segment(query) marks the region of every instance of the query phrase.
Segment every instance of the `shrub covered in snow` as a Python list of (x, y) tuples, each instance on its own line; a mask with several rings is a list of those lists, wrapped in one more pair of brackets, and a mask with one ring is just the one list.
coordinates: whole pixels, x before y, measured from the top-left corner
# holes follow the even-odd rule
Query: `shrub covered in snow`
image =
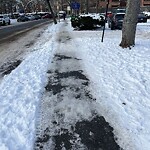
[(71, 24), (73, 28), (77, 28), (85, 30), (83, 29), (94, 29), (94, 28), (99, 26), (100, 27), (104, 26), (105, 20), (103, 16), (86, 15), (81, 15), (79, 16), (72, 16), (71, 19)]

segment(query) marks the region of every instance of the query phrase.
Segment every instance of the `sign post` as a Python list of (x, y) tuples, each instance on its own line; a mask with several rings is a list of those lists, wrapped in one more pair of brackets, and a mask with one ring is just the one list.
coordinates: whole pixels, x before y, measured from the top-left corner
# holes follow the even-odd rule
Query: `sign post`
[(103, 29), (102, 37), (101, 42), (103, 42), (104, 35), (105, 27), (107, 19), (107, 14), (108, 10), (109, 0), (107, 0), (106, 8), (105, 17), (105, 21)]
[(72, 2), (71, 4), (71, 8), (77, 10), (79, 10), (80, 6), (80, 3), (76, 2)]
[(76, 2), (72, 2), (71, 4), (71, 8), (75, 11), (75, 14), (77, 14), (77, 10), (78, 11), (80, 7), (80, 3)]

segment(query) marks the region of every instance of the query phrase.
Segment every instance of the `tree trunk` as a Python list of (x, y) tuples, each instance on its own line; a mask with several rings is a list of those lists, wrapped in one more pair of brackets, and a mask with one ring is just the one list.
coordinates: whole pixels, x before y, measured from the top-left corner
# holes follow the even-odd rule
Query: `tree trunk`
[(51, 13), (53, 18), (54, 24), (57, 24), (57, 21), (55, 15), (53, 11), (50, 3), (49, 0), (46, 0), (46, 1), (48, 5), (48, 7)]
[(126, 13), (125, 16), (123, 24), (122, 33), (122, 40), (120, 44), (121, 47), (124, 48), (130, 47), (135, 45), (135, 40), (136, 28), (137, 24), (138, 14), (140, 10), (140, 0), (128, 0), (127, 3)]

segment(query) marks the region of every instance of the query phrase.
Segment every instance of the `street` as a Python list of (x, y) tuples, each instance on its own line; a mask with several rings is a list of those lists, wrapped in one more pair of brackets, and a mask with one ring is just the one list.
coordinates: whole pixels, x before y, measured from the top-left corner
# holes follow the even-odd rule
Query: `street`
[(48, 19), (39, 19), (41, 20), (36, 20), (22, 23), (14, 24), (7, 26), (9, 25), (5, 26), (1, 26), (0, 29), (0, 43), (3, 43), (5, 41), (7, 42), (8, 39), (12, 39), (12, 37), (14, 37), (20, 34), (26, 33), (26, 32), (35, 28), (37, 28), (44, 25), (49, 23), (53, 21)]
[[(2, 27), (0, 30), (0, 36), (4, 38), (1, 38), (0, 41), (0, 78), (8, 73), (9, 73), (14, 69), (21, 63), (23, 58), (26, 53), (30, 52), (30, 50), (34, 44), (42, 34), (50, 23), (48, 19), (48, 21), (44, 20), (43, 20), (36, 21), (18, 24), (13, 25), (9, 26)], [(42, 22), (44, 23), (41, 23)]]

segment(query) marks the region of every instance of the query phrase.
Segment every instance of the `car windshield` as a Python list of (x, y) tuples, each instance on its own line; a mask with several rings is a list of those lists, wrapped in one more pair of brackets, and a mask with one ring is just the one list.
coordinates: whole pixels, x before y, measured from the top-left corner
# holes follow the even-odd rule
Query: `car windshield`
[(124, 18), (125, 14), (118, 14), (117, 16), (116, 14), (116, 19), (118, 19), (119, 20)]
[(137, 16), (141, 17), (145, 17), (145, 15), (144, 14), (140, 14)]
[(125, 13), (127, 11), (124, 9), (118, 9), (117, 12), (120, 13)]

